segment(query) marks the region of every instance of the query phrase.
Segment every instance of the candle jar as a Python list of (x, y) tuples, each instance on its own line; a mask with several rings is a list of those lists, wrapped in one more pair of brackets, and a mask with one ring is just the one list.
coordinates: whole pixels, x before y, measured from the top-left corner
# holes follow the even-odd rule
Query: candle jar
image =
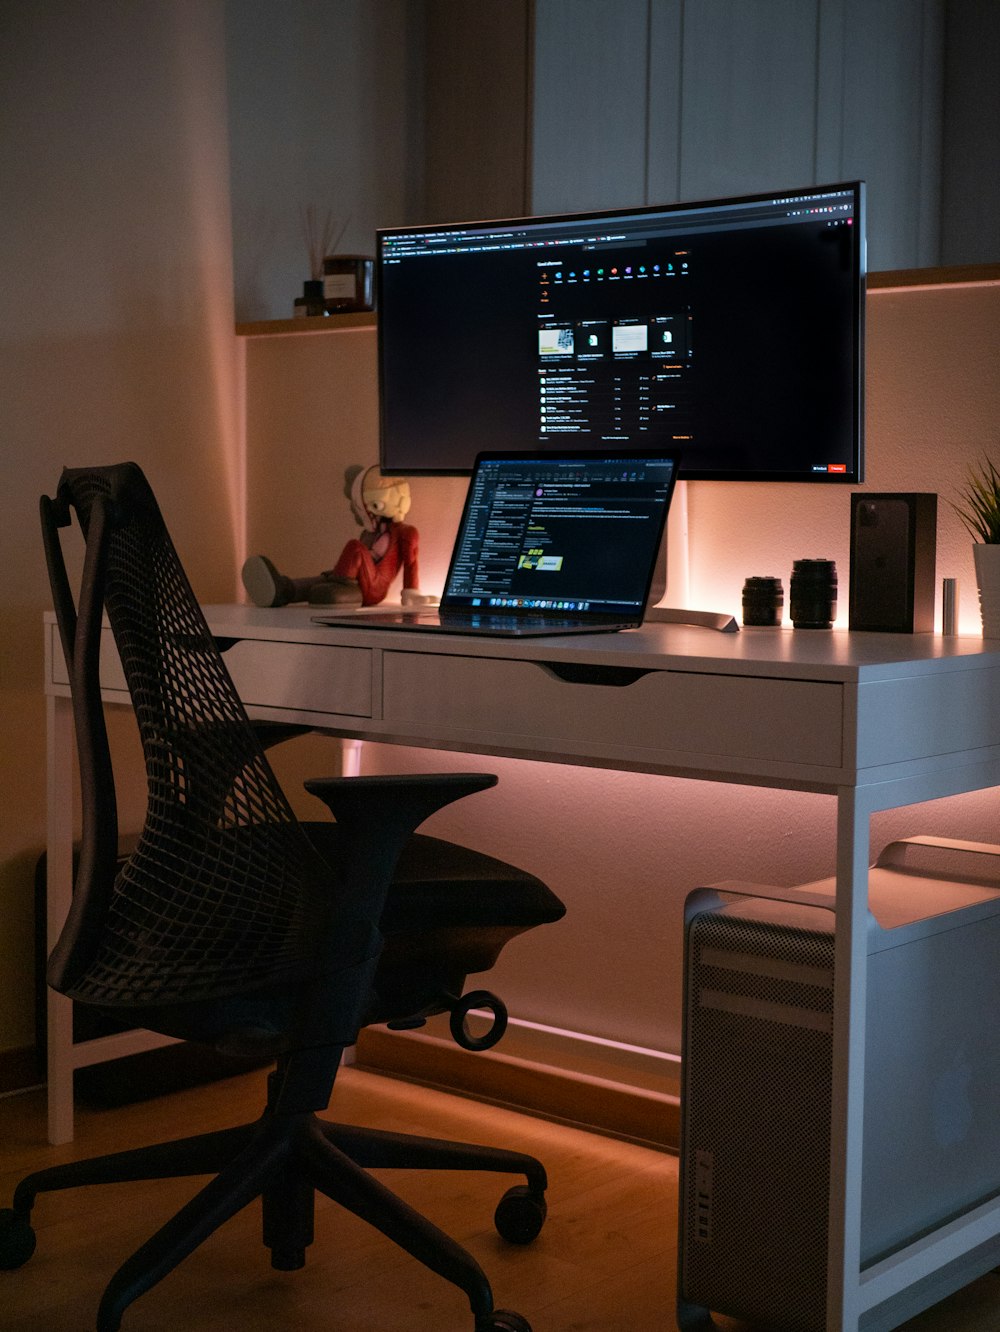
[(335, 255), (325, 256), (323, 263), (323, 293), (326, 312), (332, 313), (371, 310), (373, 306), (373, 288), (374, 262), (371, 257), (362, 255)]

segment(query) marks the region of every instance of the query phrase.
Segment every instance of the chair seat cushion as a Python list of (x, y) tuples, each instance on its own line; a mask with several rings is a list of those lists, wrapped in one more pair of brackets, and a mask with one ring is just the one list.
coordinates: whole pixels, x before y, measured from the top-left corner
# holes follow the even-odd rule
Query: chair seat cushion
[[(540, 879), (502, 860), (451, 842), (416, 833), (408, 842), (398, 864), (379, 929), (387, 937), (398, 932), (463, 927), (508, 926), (522, 929), (559, 920), (565, 913), (565, 906)], [(307, 823), (302, 826), (320, 854), (332, 864), (336, 864), (338, 831), (334, 823)]]

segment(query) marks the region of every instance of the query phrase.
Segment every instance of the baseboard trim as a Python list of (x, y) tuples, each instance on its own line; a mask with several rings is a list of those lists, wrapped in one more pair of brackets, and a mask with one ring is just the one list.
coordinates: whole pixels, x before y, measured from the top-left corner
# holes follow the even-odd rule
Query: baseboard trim
[[(429, 1032), (391, 1032), (381, 1027), (362, 1030), (353, 1061), (360, 1067), (395, 1076), (674, 1152), (679, 1144), (679, 1100), (675, 1088), (676, 1060), (642, 1058), (643, 1052), (614, 1050), (610, 1055), (582, 1038), (545, 1030), (520, 1030), (514, 1025), (504, 1045), (519, 1052), (511, 1055), (496, 1049), (475, 1054), (462, 1049), (430, 1026)], [(39, 1085), (45, 1080), (34, 1045), (0, 1051), (0, 1095), (8, 1095)]]
[(678, 1151), (680, 1117), (678, 1095), (504, 1054), (497, 1050), (471, 1053), (440, 1037), (419, 1032), (393, 1032), (381, 1027), (362, 1030), (354, 1057), (357, 1066), (432, 1086), (672, 1152)]
[(0, 1051), (0, 1095), (7, 1095), (40, 1085), (44, 1078), (44, 1072), (40, 1070), (37, 1052), (34, 1046), (29, 1046)]

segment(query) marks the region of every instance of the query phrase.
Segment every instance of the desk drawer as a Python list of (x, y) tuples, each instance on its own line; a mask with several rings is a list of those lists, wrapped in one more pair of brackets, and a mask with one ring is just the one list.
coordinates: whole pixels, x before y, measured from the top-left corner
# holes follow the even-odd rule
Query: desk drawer
[[(260, 706), (347, 716), (371, 717), (372, 713), (372, 654), (366, 649), (308, 645), (257, 640), (238, 640), (224, 652), (224, 660), (245, 705)], [(112, 631), (107, 627), (102, 630), (101, 653), (101, 679), (104, 690), (128, 692)], [(53, 684), (68, 685), (68, 673), (57, 628), (49, 625), (51, 674)]]
[(370, 717), (372, 713), (372, 653), (366, 649), (240, 639), (224, 652), (224, 660), (246, 705), (350, 716)]
[(384, 656), (383, 701), (385, 721), (455, 742), (524, 745), (553, 753), (615, 751), (622, 760), (676, 761), (683, 755), (695, 756), (709, 768), (724, 768), (729, 759), (837, 768), (842, 764), (843, 694), (840, 684), (655, 670), (623, 679), (609, 671), (606, 684), (560, 678), (558, 665), (388, 651)]

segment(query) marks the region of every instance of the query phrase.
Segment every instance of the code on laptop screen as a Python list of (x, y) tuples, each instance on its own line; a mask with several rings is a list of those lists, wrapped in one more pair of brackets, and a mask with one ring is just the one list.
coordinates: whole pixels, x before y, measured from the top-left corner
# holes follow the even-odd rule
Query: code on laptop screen
[(644, 607), (676, 472), (676, 458), (608, 455), (589, 458), (482, 458), (472, 478), (443, 599), (443, 606), (633, 615)]

